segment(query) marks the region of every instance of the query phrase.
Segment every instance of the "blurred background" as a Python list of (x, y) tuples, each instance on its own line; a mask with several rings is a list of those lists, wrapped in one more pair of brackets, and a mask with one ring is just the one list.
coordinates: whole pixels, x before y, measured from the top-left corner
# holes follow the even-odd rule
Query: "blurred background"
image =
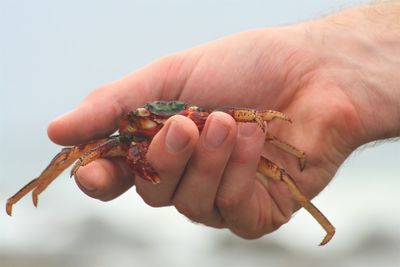
[(325, 233), (304, 210), (299, 211), (289, 223), (276, 232), (255, 241), (246, 241), (233, 236), (229, 231), (212, 229), (191, 223), (172, 208), (150, 208), (131, 190), (116, 200), (106, 203), (91, 199), (80, 192), (74, 182), (64, 173), (41, 197), (38, 209), (34, 209), (29, 196), (15, 206), (13, 217), (8, 217), (3, 209), (6, 199), (28, 181), (41, 172), (51, 157), (61, 149), (50, 142), (46, 134), (47, 124), (57, 116), (76, 107), (90, 91), (103, 84), (121, 77), (162, 56), (247, 29), (288, 24), (329, 14), (345, 7), (369, 1), (332, 0), (320, 1), (305, 0), (301, 1), (212, 0), (192, 1), (174, 0), (164, 1), (146, 0), (107, 1), (103, 0), (35, 1), (0, 0), (0, 253), (0, 267), (51, 266), (111, 266), (115, 267), (134, 266), (382, 266), (400, 266), (400, 167), (398, 163), (400, 142), (388, 142), (359, 150), (348, 159), (330, 185), (314, 202), (332, 221), (337, 229), (337, 234), (330, 244), (322, 248), (317, 245)]

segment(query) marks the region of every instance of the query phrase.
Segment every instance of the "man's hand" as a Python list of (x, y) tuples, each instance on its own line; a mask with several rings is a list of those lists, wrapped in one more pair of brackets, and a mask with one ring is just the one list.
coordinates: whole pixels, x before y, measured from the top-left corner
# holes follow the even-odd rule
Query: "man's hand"
[[(96, 90), (76, 109), (51, 123), (47, 132), (54, 142), (64, 145), (76, 144), (107, 135), (115, 131), (122, 114), (147, 102), (160, 99), (167, 100), (176, 99), (207, 108), (215, 108), (229, 106), (279, 110), (289, 115), (293, 121), (292, 126), (274, 121), (268, 129), (283, 140), (305, 151), (308, 157), (308, 164), (303, 172), (299, 170), (296, 160), (270, 146), (263, 146), (264, 136), (254, 125), (238, 124), (227, 114), (216, 112), (209, 117), (203, 132), (199, 134), (193, 122), (182, 116), (173, 116), (154, 138), (147, 157), (161, 176), (161, 184), (156, 186), (135, 178), (123, 159), (101, 159), (78, 171), (77, 183), (87, 195), (103, 200), (109, 200), (118, 196), (133, 185), (146, 203), (154, 207), (170, 205), (194, 221), (215, 227), (226, 227), (243, 238), (256, 238), (276, 229), (289, 220), (292, 214), (298, 207), (282, 183), (271, 182), (267, 189), (255, 179), (257, 163), (261, 153), (283, 167), (292, 175), (305, 195), (312, 198), (327, 185), (348, 155), (360, 145), (373, 140), (400, 135), (399, 87), (397, 71), (400, 65), (399, 40), (389, 33), (379, 35), (383, 40), (376, 37), (374, 25), (381, 27), (381, 20), (367, 27), (363, 7), (316, 21), (280, 28), (254, 30), (227, 37), (159, 60), (130, 75)], [(348, 24), (349, 12), (358, 18), (358, 24)]]

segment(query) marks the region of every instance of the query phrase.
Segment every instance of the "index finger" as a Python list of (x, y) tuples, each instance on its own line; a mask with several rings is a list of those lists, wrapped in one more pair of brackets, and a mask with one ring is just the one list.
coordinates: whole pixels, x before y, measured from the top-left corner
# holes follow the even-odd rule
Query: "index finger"
[(168, 71), (173, 63), (172, 57), (167, 57), (143, 68), (134, 73), (100, 88), (91, 93), (77, 108), (63, 115), (50, 123), (48, 129), (48, 134), (51, 140), (56, 143), (62, 145), (74, 145), (86, 142), (92, 139), (103, 137), (112, 133), (118, 128), (119, 119), (124, 114), (130, 110), (152, 100), (157, 100), (162, 97), (165, 99), (172, 99), (179, 95), (179, 92), (173, 89), (181, 89), (179, 85), (182, 81), (176, 75), (169, 75)]

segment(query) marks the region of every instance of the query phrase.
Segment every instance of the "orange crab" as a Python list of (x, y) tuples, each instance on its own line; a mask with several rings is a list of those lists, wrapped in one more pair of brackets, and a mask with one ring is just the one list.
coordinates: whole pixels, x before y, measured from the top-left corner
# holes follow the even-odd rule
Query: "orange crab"
[[(153, 183), (160, 183), (160, 177), (147, 160), (145, 156), (152, 138), (163, 126), (168, 118), (177, 114), (185, 116), (194, 121), (200, 131), (202, 130), (207, 118), (212, 111), (204, 109), (178, 101), (154, 101), (131, 111), (124, 115), (119, 124), (119, 134), (96, 140), (76, 146), (63, 148), (52, 160), (45, 170), (38, 177), (27, 184), (7, 201), (6, 208), (7, 213), (11, 215), (13, 205), (32, 190), (33, 205), (37, 206), (39, 194), (69, 166), (76, 162), (71, 171), (71, 177), (80, 168), (99, 158), (106, 157), (125, 157), (135, 174)], [(257, 177), (262, 180), (269, 178), (285, 183), (295, 200), (311, 214), (326, 231), (326, 235), (319, 245), (324, 245), (330, 241), (335, 232), (335, 228), (328, 220), (300, 191), (292, 177), (274, 163), (262, 156), (258, 165), (258, 172), (263, 175)], [(278, 139), (266, 131), (265, 123), (277, 118), (291, 122), (286, 115), (280, 112), (271, 110), (258, 111), (253, 109), (235, 108), (227, 108), (220, 110), (229, 114), (238, 122), (256, 123), (266, 134), (265, 140), (298, 158), (301, 171), (305, 167), (306, 157), (304, 152)]]

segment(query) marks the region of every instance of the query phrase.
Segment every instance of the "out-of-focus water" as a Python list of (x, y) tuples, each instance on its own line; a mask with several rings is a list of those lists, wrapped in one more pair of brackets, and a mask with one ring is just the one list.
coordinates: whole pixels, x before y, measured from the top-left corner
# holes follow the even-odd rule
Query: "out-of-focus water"
[[(329, 245), (322, 248), (316, 246), (325, 233), (305, 211), (299, 211), (292, 220), (278, 231), (255, 241), (241, 240), (225, 230), (216, 230), (192, 223), (171, 208), (150, 208), (131, 190), (116, 200), (106, 203), (90, 199), (82, 194), (65, 173), (41, 197), (38, 209), (34, 209), (28, 197), (15, 206), (14, 216), (10, 218), (0, 208), (0, 266), (115, 266), (297, 266), (400, 266), (400, 194), (400, 167), (398, 163), (400, 143), (392, 142), (359, 151), (348, 160), (330, 185), (314, 202), (334, 222), (338, 233)], [(260, 1), (177, 1), (70, 1), (61, 3), (50, 1), (16, 1), (0, 0), (0, 148), (0, 207), (15, 190), (39, 173), (59, 148), (49, 141), (46, 134), (47, 123), (55, 117), (73, 108), (95, 87), (118, 78), (163, 55), (199, 44), (232, 33), (251, 28), (285, 24), (323, 15), (360, 1), (282, 1), (278, 2)]]

